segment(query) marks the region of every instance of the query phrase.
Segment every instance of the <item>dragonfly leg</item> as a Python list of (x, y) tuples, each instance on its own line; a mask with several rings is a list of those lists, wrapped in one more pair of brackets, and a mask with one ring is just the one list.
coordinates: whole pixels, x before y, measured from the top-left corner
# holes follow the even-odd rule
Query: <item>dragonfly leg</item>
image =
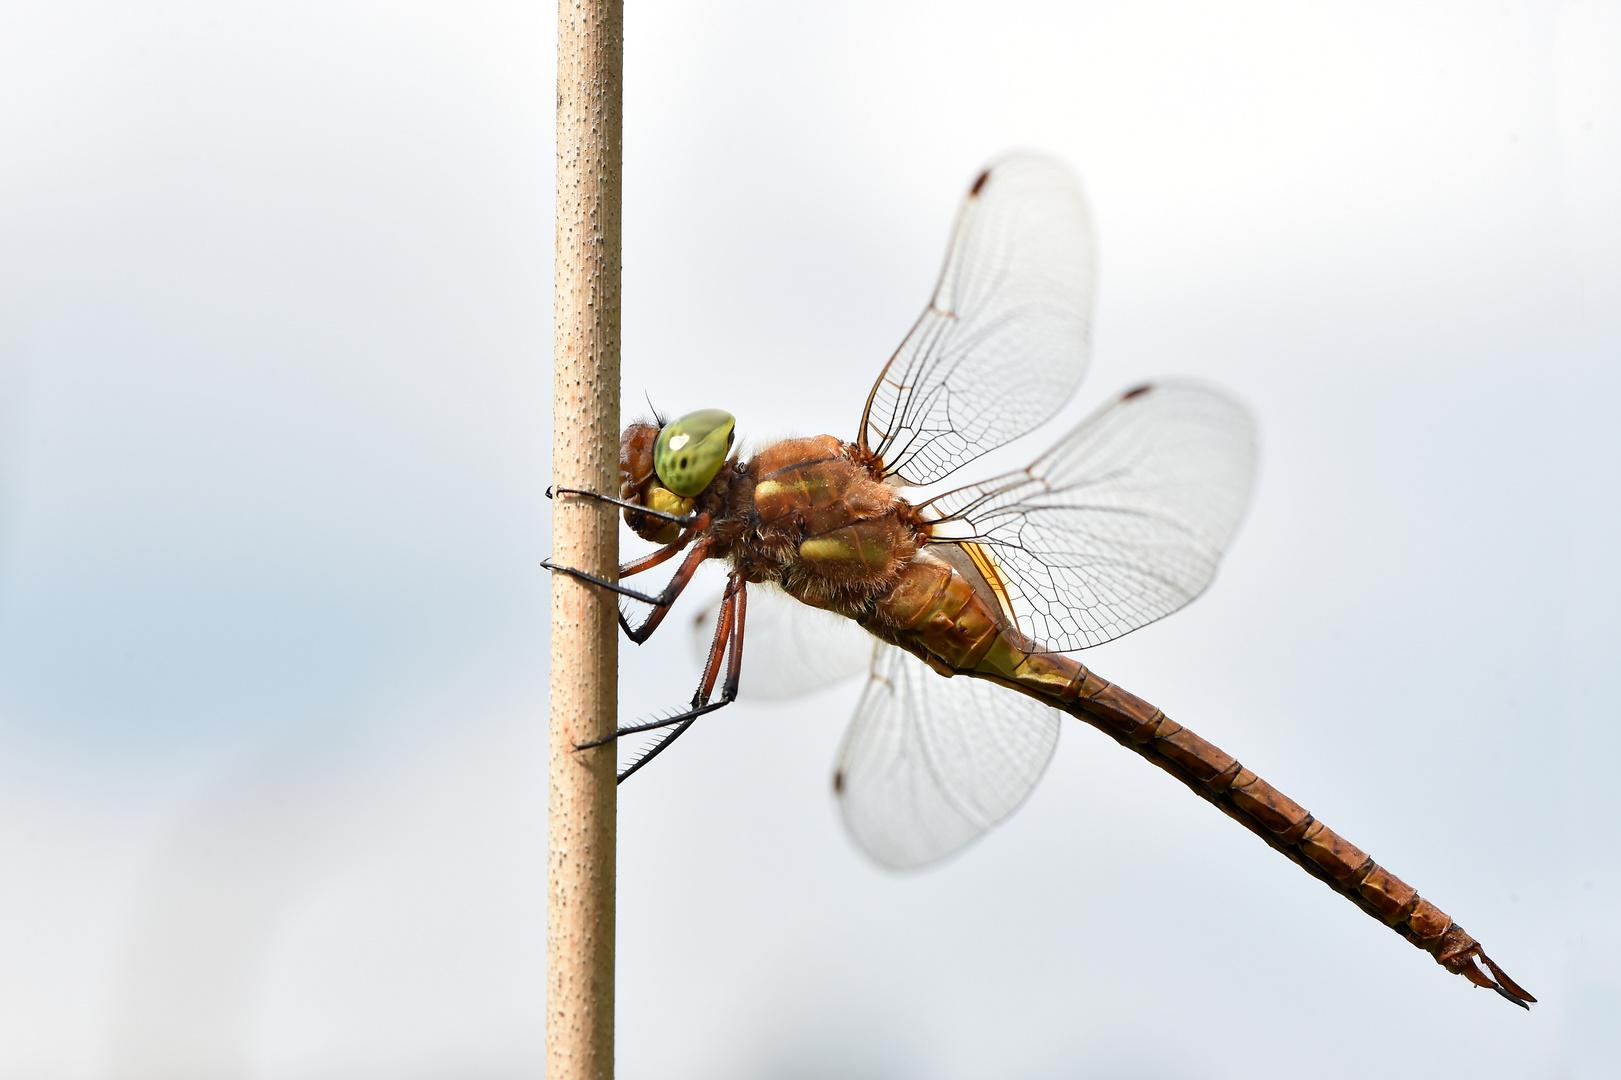
[(616, 783), (622, 783), (632, 775), (661, 753), (696, 722), (697, 717), (691, 717), (669, 730), (667, 734), (650, 747), (617, 777)]
[(705, 704), (662, 719), (623, 727), (608, 735), (598, 739), (574, 745), (577, 752), (597, 748), (611, 743), (624, 736), (675, 726), (725, 706), (731, 701), (724, 699)]
[(697, 533), (690, 530), (685, 532), (673, 542), (658, 549), (650, 554), (621, 565), (619, 572), (620, 579), (638, 574), (661, 564), (685, 548)]
[[(609, 735), (590, 742), (576, 745), (577, 750), (589, 749), (609, 743), (624, 735), (670, 727), (696, 717), (707, 705), (731, 636), (736, 604), (736, 591), (730, 582), (723, 597), (717, 620), (717, 627), (698, 688), (693, 697), (689, 710), (668, 718), (622, 728)], [(710, 708), (719, 708), (723, 701)]]
[(729, 653), (728, 678), (722, 689), (723, 701), (735, 700), (741, 669), (741, 653), (746, 606), (746, 583), (739, 572), (733, 572), (725, 592), (710, 650), (705, 663), (703, 676), (691, 704), (695, 708), (708, 703), (713, 692), (723, 657)]
[[(735, 614), (731, 631), (731, 642), (729, 648), (729, 660), (726, 680), (722, 687), (722, 702), (729, 702), (736, 699), (740, 682), (746, 613), (747, 585), (739, 570), (733, 574), (731, 583), (735, 591)], [(704, 697), (706, 701), (713, 683), (711, 679), (705, 683)]]
[[(552, 563), (549, 559), (541, 559), (541, 566), (555, 572), (560, 572), (587, 583), (653, 606), (658, 619), (662, 619), (662, 610), (666, 610), (680, 594), (701, 562), (706, 558), (714, 542), (712, 538), (706, 537), (698, 541), (671, 581), (657, 594), (649, 594), (625, 587), (617, 583), (581, 570)], [(652, 631), (648, 629), (643, 632), (638, 644)], [(648, 567), (631, 564), (638, 571)], [(632, 633), (633, 640), (637, 640), (636, 634)], [(658, 562), (670, 556), (665, 555)]]
[(728, 645), (730, 641), (737, 612), (737, 582), (729, 579), (722, 598), (710, 647), (706, 655), (699, 684), (690, 702), (690, 707), (697, 708), (709, 702)]
[[(709, 702), (729, 641), (734, 654), (740, 645), (741, 623), (741, 606), (744, 602), (743, 582), (734, 576), (723, 596), (716, 627), (699, 686), (691, 702), (691, 711), (685, 714), (686, 718), (651, 746), (616, 779), (621, 783), (657, 756), (689, 728), (703, 711), (718, 709), (735, 697), (735, 685), (732, 695), (709, 707)], [(733, 642), (734, 624), (738, 635), (737, 641)]]
[[(655, 757), (684, 732), (701, 716), (730, 704), (736, 698), (741, 670), (741, 654), (746, 603), (746, 584), (740, 574), (733, 574), (723, 598), (715, 634), (700, 682), (688, 710), (663, 719), (626, 727), (605, 738), (576, 746), (581, 750), (607, 744), (622, 736), (663, 728), (674, 728), (618, 776), (621, 783)], [(724, 659), (729, 659), (720, 700), (710, 701)]]
[[(620, 580), (660, 565), (681, 551), (697, 534), (697, 530), (687, 530), (675, 541), (658, 549), (650, 554), (620, 566), (619, 575)], [(651, 629), (639, 631), (631, 626), (622, 604), (617, 612), (619, 625), (632, 640), (639, 644), (651, 634)]]
[(621, 610), (620, 623), (630, 641), (639, 645), (646, 641), (658, 628), (676, 600), (689, 584), (698, 567), (707, 559), (714, 544), (713, 537), (704, 537), (695, 545), (662, 591), (651, 601), (653, 609), (640, 626), (632, 627)]
[(684, 528), (691, 528), (702, 515), (698, 514), (677, 515), (647, 507), (640, 504), (590, 491), (579, 489), (549, 486), (545, 493), (547, 498), (553, 498), (557, 495), (571, 495), (609, 504), (637, 512), (651, 518), (672, 522)]

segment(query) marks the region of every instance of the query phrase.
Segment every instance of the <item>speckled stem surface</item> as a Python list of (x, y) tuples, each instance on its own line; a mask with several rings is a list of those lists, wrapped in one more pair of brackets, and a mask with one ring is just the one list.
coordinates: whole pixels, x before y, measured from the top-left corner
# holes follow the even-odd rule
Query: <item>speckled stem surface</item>
[[(613, 1076), (616, 797), (613, 747), (575, 754), (574, 746), (612, 732), (617, 724), (617, 619), (613, 596), (563, 575), (552, 575), (548, 834), (546, 1075), (549, 1080), (604, 1080)], [(618, 464), (621, 254), (623, 15), (622, 0), (559, 0), (558, 22), (553, 484), (591, 491), (616, 491)], [(613, 580), (618, 573), (618, 524), (614, 508), (598, 502), (558, 498), (553, 503), (552, 559)]]

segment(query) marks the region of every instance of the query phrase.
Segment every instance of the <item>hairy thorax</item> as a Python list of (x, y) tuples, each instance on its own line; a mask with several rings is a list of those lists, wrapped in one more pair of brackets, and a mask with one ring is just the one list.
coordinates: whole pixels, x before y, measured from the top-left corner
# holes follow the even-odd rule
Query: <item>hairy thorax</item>
[(805, 603), (857, 618), (870, 611), (875, 600), (893, 586), (905, 565), (918, 553), (918, 520), (911, 506), (854, 460), (850, 447), (832, 436), (785, 440), (767, 447), (739, 469), (730, 486), (727, 520), (717, 530), (723, 553), (751, 582), (773, 581)]

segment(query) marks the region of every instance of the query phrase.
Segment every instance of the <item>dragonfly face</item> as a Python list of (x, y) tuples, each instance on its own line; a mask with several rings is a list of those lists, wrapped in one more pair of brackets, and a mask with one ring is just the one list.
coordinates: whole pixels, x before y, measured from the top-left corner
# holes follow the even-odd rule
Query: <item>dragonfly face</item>
[[(620, 460), (621, 485), (620, 498), (665, 514), (686, 515), (693, 509), (694, 499), (712, 483), (724, 463), (735, 438), (735, 417), (721, 409), (710, 409), (693, 412), (661, 427), (647, 422), (629, 425), (622, 434)], [(673, 542), (680, 533), (679, 526), (664, 520), (650, 518), (627, 508), (624, 515), (627, 523), (640, 537), (663, 545)]]

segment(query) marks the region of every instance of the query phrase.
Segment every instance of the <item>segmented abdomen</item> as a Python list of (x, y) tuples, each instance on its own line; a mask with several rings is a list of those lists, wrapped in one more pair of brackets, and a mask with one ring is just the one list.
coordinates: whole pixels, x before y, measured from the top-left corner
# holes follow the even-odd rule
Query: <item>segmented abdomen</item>
[[(1444, 967), (1519, 1004), (1536, 1000), (1510, 980), (1485, 954), (1479, 944), (1440, 909), (1225, 752), (1167, 717), (1160, 709), (1101, 678), (1066, 654), (1040, 652), (1000, 622), (985, 599), (953, 568), (925, 553), (905, 567), (893, 589), (879, 600), (866, 624), (875, 634), (916, 654), (944, 674), (989, 679), (1052, 704), (1102, 731), (1172, 775), (1336, 891), (1434, 957)], [(1491, 971), (1489, 975), (1475, 964), (1477, 957)]]

